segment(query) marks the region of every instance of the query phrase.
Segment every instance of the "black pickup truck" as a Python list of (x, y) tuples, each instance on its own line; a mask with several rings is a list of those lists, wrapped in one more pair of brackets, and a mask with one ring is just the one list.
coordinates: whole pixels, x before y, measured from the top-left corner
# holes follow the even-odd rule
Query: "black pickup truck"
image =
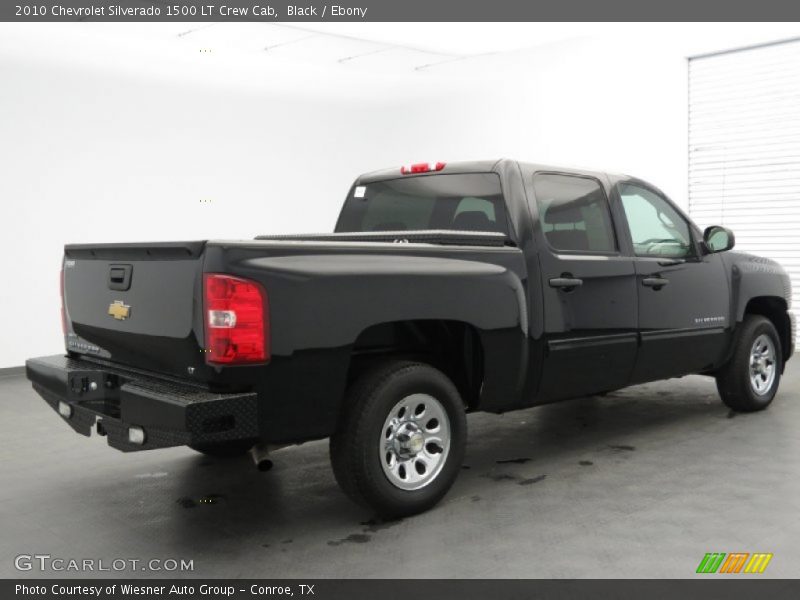
[(270, 449), (329, 437), (333, 471), (346, 495), (388, 517), (425, 511), (443, 497), (459, 472), (466, 445), (468, 411), (503, 412), (692, 373), (714, 376), (723, 402), (736, 411), (756, 411), (770, 405), (795, 342), (788, 275), (773, 261), (733, 251), (734, 234), (718, 225), (702, 232), (661, 191), (633, 177), (499, 160), (452, 164), (426, 163), (361, 175), (350, 189), (333, 234), (264, 236), (251, 241), (208, 241), (142, 244), (67, 245), (63, 262), (62, 309), (66, 354), (27, 360), (27, 375), (36, 390), (77, 433), (106, 435), (109, 444), (122, 452), (182, 445), (222, 458), (251, 452), (259, 465), (268, 466)]

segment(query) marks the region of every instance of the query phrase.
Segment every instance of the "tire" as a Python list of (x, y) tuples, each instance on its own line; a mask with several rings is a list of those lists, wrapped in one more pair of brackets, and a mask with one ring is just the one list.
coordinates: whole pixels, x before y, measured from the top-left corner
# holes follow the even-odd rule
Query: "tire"
[(330, 452), (333, 471), (338, 483), (347, 496), (360, 505), (370, 508), (383, 518), (398, 518), (419, 513), (431, 508), (446, 494), (460, 471), (466, 446), (467, 430), (465, 407), (457, 390), (448, 377), (429, 365), (407, 361), (394, 361), (385, 363), (361, 376), (349, 389), (337, 431), (330, 439)]
[(777, 331), (771, 321), (760, 315), (748, 315), (743, 321), (733, 354), (728, 362), (718, 373), (716, 377), (717, 388), (724, 403), (734, 411), (751, 412), (765, 409), (772, 402), (779, 385), (783, 363), (780, 341)]
[(244, 455), (252, 448), (255, 442), (252, 440), (234, 440), (222, 442), (210, 443), (191, 445), (189, 447), (198, 452), (211, 457), (218, 458), (232, 458)]

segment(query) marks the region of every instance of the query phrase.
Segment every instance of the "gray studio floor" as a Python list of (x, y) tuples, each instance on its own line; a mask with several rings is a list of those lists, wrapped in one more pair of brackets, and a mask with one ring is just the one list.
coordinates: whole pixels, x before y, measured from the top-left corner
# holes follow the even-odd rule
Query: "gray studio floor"
[[(48, 554), (57, 558), (182, 558), (194, 560), (194, 577), (690, 577), (706, 552), (771, 552), (775, 556), (762, 578), (800, 576), (800, 366), (796, 357), (770, 410), (754, 415), (733, 415), (719, 402), (711, 379), (695, 377), (636, 387), (601, 398), (593, 397), (505, 415), (472, 415), (469, 420), (471, 441), (460, 478), (442, 504), (425, 515), (382, 524), (344, 498), (329, 471), (327, 443), (315, 443), (276, 452), (273, 472), (258, 473), (248, 458), (226, 462), (214, 461), (182, 448), (125, 455), (107, 447), (103, 438), (77, 436), (33, 393), (22, 375), (0, 378), (0, 525), (0, 577), (19, 576), (12, 563), (17, 554)], [(165, 576), (134, 572), (136, 576)]]

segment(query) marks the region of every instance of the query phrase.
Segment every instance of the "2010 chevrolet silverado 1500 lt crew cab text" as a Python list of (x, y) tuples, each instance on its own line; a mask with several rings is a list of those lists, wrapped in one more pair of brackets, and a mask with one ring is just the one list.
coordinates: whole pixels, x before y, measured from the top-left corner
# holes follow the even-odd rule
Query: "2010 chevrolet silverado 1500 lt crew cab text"
[(466, 411), (502, 412), (693, 373), (715, 376), (722, 400), (734, 411), (755, 411), (770, 405), (794, 345), (789, 278), (774, 261), (732, 251), (734, 234), (718, 225), (701, 232), (665, 195), (648, 183), (631, 177), (502, 161), (420, 164), (360, 176), (351, 187), (333, 234), (263, 236), (251, 241), (210, 241), (140, 244), (66, 245), (63, 266), (62, 308), (66, 354), (27, 360), (27, 375), (37, 392), (79, 433), (107, 435), (110, 446), (127, 451), (185, 445), (216, 457), (252, 453), (257, 460), (276, 447), (329, 437), (334, 476), (348, 496), (386, 516), (402, 516), (430, 508), (446, 493), (460, 469), (466, 446)]

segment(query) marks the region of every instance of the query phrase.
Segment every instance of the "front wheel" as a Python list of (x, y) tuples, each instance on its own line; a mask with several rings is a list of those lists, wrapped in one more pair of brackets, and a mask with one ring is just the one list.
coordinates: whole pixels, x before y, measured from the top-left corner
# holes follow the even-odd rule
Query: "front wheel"
[(384, 518), (397, 518), (425, 511), (433, 506), (446, 494), (459, 472), (466, 446), (466, 421), (464, 405), (455, 386), (443, 373), (426, 364), (403, 361), (393, 361), (367, 373), (357, 380), (348, 393), (341, 422), (330, 443), (331, 460), (337, 482), (346, 494), (359, 504), (370, 507)]
[(783, 364), (781, 346), (777, 331), (771, 321), (762, 316), (748, 315), (742, 324), (736, 347), (730, 360), (719, 372), (716, 377), (717, 387), (723, 402), (735, 411), (749, 412), (762, 410), (770, 404), (778, 389)]

